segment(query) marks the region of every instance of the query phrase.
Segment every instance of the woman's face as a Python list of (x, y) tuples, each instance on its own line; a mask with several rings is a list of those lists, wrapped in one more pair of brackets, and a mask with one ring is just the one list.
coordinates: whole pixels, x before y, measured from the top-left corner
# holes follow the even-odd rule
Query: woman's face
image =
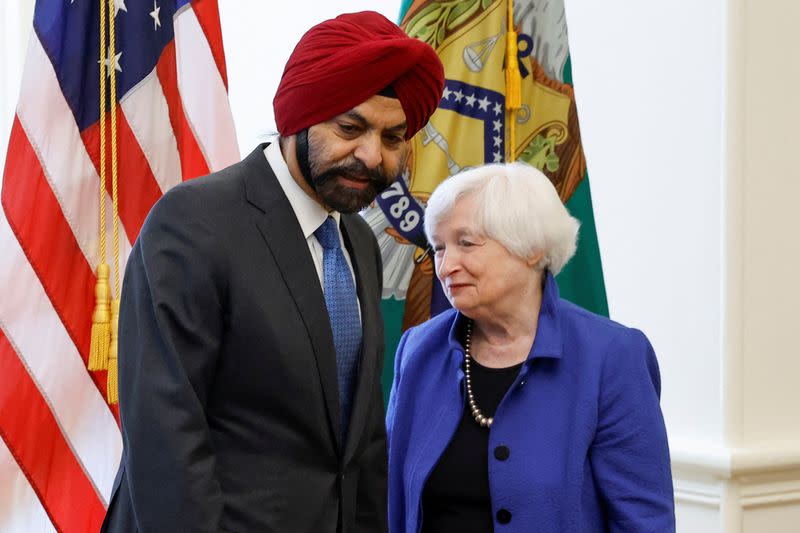
[(435, 254), (435, 269), (445, 294), (453, 307), (475, 320), (494, 315), (518, 300), (520, 296), (527, 293), (526, 289), (535, 279), (534, 260), (524, 260), (509, 252), (503, 245), (477, 231), (475, 222), (476, 204), (472, 195), (457, 200), (449, 214), (438, 223), (432, 236), (432, 243)]

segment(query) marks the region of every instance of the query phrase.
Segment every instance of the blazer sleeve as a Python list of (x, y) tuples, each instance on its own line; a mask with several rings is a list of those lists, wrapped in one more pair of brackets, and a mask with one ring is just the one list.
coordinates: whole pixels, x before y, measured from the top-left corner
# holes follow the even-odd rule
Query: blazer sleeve
[(389, 529), (391, 533), (405, 531), (405, 515), (406, 511), (405, 498), (405, 492), (403, 488), (402, 474), (404, 466), (401, 461), (397, 444), (398, 440), (408, 437), (409, 432), (401, 430), (396, 435), (398, 418), (398, 408), (402, 375), (402, 366), (405, 344), (412, 330), (407, 330), (402, 336), (399, 342), (394, 359), (393, 381), (386, 413), (386, 424), (389, 458), (389, 491), (388, 514)]
[(401, 378), (403, 354), (406, 342), (411, 330), (407, 330), (401, 337), (397, 347), (394, 359), (393, 366), (392, 384), (389, 397), (386, 414), (386, 429), (389, 442), (391, 442), (391, 436), (394, 428), (398, 405), (399, 388)]
[(622, 334), (617, 336), (605, 358), (601, 375), (597, 430), (589, 455), (597, 487), (606, 506), (609, 532), (637, 532), (675, 532), (674, 501), (666, 429), (659, 404), (660, 390), (660, 375), (654, 351), (644, 334), (637, 330), (626, 329)]
[(184, 195), (175, 189), (162, 198), (149, 216), (132, 251), (127, 265), (122, 295), (119, 330), (120, 413), (124, 446), (123, 466), (137, 523), (141, 531), (217, 531), (222, 509), (221, 487), (215, 476), (215, 456), (211, 445), (206, 409), (223, 331), (222, 307), (219, 284), (215, 276), (210, 241), (214, 228), (201, 220)]
[[(380, 378), (382, 374), (385, 348), (381, 329), (379, 345), (375, 355), (377, 367), (376, 374), (377, 378), (372, 385), (372, 403), (366, 431), (371, 433), (365, 451), (357, 491), (356, 520), (356, 532), (361, 533), (379, 533), (387, 531), (387, 486), (388, 466), (386, 433), (384, 423), (383, 391)], [(376, 241), (370, 232), (370, 238), (373, 244), (373, 252), (375, 257), (378, 283), (378, 293), (376, 297), (380, 300), (382, 292), (383, 273), (381, 255)]]

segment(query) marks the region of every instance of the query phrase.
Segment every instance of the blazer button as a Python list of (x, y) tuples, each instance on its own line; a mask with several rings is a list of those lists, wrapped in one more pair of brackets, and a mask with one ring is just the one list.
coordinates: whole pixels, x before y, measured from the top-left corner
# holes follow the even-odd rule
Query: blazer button
[(519, 382), (518, 387), (519, 389), (523, 388), (527, 380), (523, 379)]
[(497, 460), (501, 461), (505, 461), (510, 456), (510, 451), (508, 447), (504, 445), (499, 445), (494, 450), (494, 455)]
[(508, 510), (503, 508), (497, 511), (496, 516), (498, 523), (503, 524), (507, 524), (511, 521), (512, 515)]

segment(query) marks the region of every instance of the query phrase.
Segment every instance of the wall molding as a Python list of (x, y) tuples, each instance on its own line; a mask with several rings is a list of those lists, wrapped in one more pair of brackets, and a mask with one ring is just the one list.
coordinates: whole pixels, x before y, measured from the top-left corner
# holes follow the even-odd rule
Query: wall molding
[(771, 473), (782, 473), (796, 471), (800, 479), (800, 442), (769, 443), (757, 448), (727, 448), (708, 443), (673, 440), (670, 443), (672, 467), (674, 472), (688, 472), (724, 480)]
[(795, 504), (800, 503), (800, 475), (797, 479), (784, 482), (768, 482), (742, 488), (739, 502), (742, 508), (747, 509), (769, 506)]
[(722, 505), (722, 492), (723, 488), (720, 482), (699, 481), (695, 479), (684, 479), (675, 477), (674, 481), (674, 493), (676, 504), (688, 504), (718, 510)]
[[(771, 506), (800, 505), (800, 444), (792, 445), (788, 443), (772, 444), (757, 449), (725, 448), (708, 444), (673, 441), (671, 445), (672, 465), (676, 503), (710, 509), (721, 510), (729, 501), (744, 511)], [(734, 495), (732, 502), (725, 494), (732, 489)]]

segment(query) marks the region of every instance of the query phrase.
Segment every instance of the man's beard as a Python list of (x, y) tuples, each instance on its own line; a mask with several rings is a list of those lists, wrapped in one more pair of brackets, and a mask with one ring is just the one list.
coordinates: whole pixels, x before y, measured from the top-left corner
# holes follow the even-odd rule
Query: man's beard
[[(348, 164), (334, 165), (321, 172), (317, 168), (313, 159), (310, 163), (311, 171), (311, 177), (317, 194), (325, 205), (332, 209), (342, 213), (355, 213), (365, 208), (394, 181), (395, 177), (388, 178), (384, 172), (377, 169), (369, 169), (361, 162), (356, 160)], [(338, 178), (344, 178), (357, 181), (368, 179), (369, 181), (364, 188), (353, 188), (341, 183)]]
[[(373, 169), (368, 168), (363, 162), (354, 158), (349, 162), (334, 164), (324, 169), (317, 155), (321, 152), (312, 140), (308, 139), (306, 147), (307, 167), (308, 179), (321, 201), (329, 208), (342, 213), (355, 213), (367, 207), (376, 197), (393, 183), (400, 175), (400, 170), (393, 176), (388, 176), (380, 167)], [(356, 181), (369, 180), (364, 188), (355, 188), (342, 184), (339, 178), (344, 178)], [(398, 169), (403, 169), (405, 163), (404, 157)]]

